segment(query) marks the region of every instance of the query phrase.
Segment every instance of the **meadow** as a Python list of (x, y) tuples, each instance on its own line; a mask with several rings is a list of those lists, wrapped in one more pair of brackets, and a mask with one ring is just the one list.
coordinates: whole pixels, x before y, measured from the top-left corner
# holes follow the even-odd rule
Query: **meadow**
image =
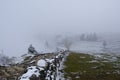
[(65, 74), (65, 78), (71, 80), (120, 80), (120, 56), (112, 54), (99, 54), (89, 55), (91, 54), (77, 53), (74, 52), (70, 53), (68, 57), (67, 56), (65, 63), (64, 61), (65, 69), (64, 67)]

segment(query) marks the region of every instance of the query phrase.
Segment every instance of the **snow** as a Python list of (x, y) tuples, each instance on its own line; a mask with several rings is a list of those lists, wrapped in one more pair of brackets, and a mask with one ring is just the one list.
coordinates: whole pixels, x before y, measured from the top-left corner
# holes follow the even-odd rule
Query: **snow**
[[(58, 70), (62, 70), (64, 67), (64, 62), (66, 59), (66, 58), (69, 54), (68, 52), (65, 56), (64, 54), (64, 57), (62, 61), (60, 62), (60, 66), (57, 70), (57, 75), (56, 80), (65, 80), (64, 75), (64, 73), (62, 73)], [(60, 55), (62, 54), (57, 54)]]
[(86, 41), (79, 41), (81, 42), (77, 42), (71, 46), (71, 50), (77, 52), (86, 53), (90, 54), (93, 53), (112, 53), (119, 54), (120, 52), (120, 42), (114, 41), (107, 41), (106, 49), (103, 48), (103, 42), (101, 41), (94, 42)]
[[(49, 65), (54, 65), (55, 66), (53, 63), (54, 59), (40, 59), (39, 61), (38, 59), (37, 66), (31, 66), (27, 68), (27, 72), (22, 75), (19, 79), (20, 80), (30, 80), (30, 78), (33, 74), (37, 76), (35, 77), (40, 77), (40, 74), (43, 74), (39, 72), (45, 69), (43, 68), (46, 67), (47, 63), (48, 62), (52, 63)], [(55, 68), (56, 71), (53, 70), (53, 72), (51, 69), (46, 71), (48, 72), (47, 73), (45, 79), (50, 80), (51, 80), (50, 78), (51, 76), (52, 80), (66, 80), (64, 78), (64, 73), (62, 73), (62, 71), (60, 70), (62, 70), (64, 66), (63, 67), (63, 63), (65, 59), (68, 54), (66, 54), (62, 60), (61, 62), (60, 60), (60, 66), (56, 66), (56, 70)], [(63, 55), (62, 54), (58, 54), (57, 57), (60, 58), (58, 57)], [(58, 62), (57, 65), (59, 64)], [(56, 78), (55, 76), (56, 74)]]
[(20, 56), (21, 57), (17, 57), (15, 60), (15, 63), (20, 63), (24, 61), (24, 58)]
[(72, 51), (74, 51), (86, 53), (98, 53), (102, 52), (102, 43), (100, 42), (90, 42), (86, 41), (82, 41), (80, 42), (79, 42), (75, 44), (71, 47)]
[(44, 59), (40, 59), (37, 63), (37, 66), (42, 67), (46, 67), (47, 64), (45, 60)]
[(23, 62), (25, 58), (30, 56), (31, 58), (35, 56), (34, 54), (25, 54), (16, 58), (15, 63), (22, 63)]
[(33, 63), (37, 60), (34, 60), (29, 63)]
[(55, 59), (46, 59), (46, 61), (52, 63), (54, 60)]
[(36, 55), (32, 54), (29, 54), (31, 53), (27, 54), (29, 53), (22, 55), (21, 57), (25, 58), (29, 56), (34, 57)]
[(38, 78), (40, 74), (38, 68), (37, 70), (36, 66), (32, 66), (27, 68), (27, 72), (20, 77), (20, 80), (29, 80), (30, 76), (31, 77), (34, 73)]
[(89, 61), (89, 63), (99, 62), (96, 60), (91, 60), (93, 61)]

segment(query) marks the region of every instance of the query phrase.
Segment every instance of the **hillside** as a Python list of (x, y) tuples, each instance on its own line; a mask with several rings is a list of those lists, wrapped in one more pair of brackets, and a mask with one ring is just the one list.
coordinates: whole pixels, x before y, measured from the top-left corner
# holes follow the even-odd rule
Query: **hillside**
[(66, 78), (70, 80), (120, 80), (120, 55), (110, 54), (95, 54), (89, 55), (91, 54), (78, 53), (72, 52), (67, 58), (64, 64), (66, 67), (64, 68), (65, 74), (65, 78)]
[(71, 52), (65, 51), (61, 51), (59, 52), (52, 53), (36, 54), (28, 54), (22, 55), (21, 59), (23, 59), (18, 63), (14, 64), (10, 64), (6, 66), (1, 65), (0, 68), (0, 80), (66, 80), (64, 79), (71, 80), (119, 80), (120, 78), (120, 55), (103, 53), (95, 54), (90, 54)]
[[(0, 80), (5, 80), (3, 79), (8, 80), (35, 80), (33, 79), (38, 80), (40, 79), (45, 80), (47, 77), (47, 80), (51, 80), (48, 78), (57, 79), (61, 78), (60, 75), (62, 75), (62, 73), (60, 72), (63, 67), (62, 65), (63, 63), (63, 59), (64, 61), (65, 55), (68, 53), (65, 51), (61, 52), (52, 53), (36, 54), (26, 54), (21, 57), (21, 59), (22, 59), (24, 60), (18, 63), (6, 66), (1, 65), (0, 68)], [(44, 78), (43, 76), (44, 73)], [(52, 67), (53, 66), (55, 67)], [(59, 74), (59, 77), (58, 75)]]

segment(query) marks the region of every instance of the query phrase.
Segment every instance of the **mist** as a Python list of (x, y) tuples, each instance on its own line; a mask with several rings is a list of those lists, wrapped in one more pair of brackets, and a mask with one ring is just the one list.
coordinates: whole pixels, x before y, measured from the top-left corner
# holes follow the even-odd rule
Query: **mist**
[(75, 36), (76, 35), (85, 33), (88, 34), (92, 33), (96, 33), (100, 36), (104, 37), (108, 39), (111, 38), (115, 40), (118, 39), (119, 41), (118, 37), (120, 34), (119, 30), (120, 30), (120, 4), (119, 6), (120, 2), (119, 0), (76, 0), (46, 0), (42, 1), (38, 0), (32, 1), (34, 0), (18, 0), (20, 1), (14, 0), (1, 0), (0, 3), (0, 50), (3, 50), (5, 55), (12, 56), (19, 56), (25, 53), (27, 53), (27, 49), (31, 43), (40, 52), (42, 52), (46, 50), (44, 43), (49, 40), (50, 43), (53, 40), (56, 35), (62, 35), (66, 36), (67, 35), (71, 35)]

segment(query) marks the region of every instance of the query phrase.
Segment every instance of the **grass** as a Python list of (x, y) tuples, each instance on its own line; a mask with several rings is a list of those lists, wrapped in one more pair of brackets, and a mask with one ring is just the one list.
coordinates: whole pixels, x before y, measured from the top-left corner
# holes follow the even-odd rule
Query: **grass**
[(64, 65), (67, 67), (64, 68), (65, 74), (65, 78), (71, 79), (74, 80), (120, 80), (120, 70), (119, 66), (117, 67), (113, 67), (115, 66), (119, 64), (120, 64), (118, 60), (117, 62), (117, 60), (112, 62), (108, 59), (110, 55), (106, 55), (104, 54), (101, 56), (105, 56), (98, 59), (95, 56), (87, 54), (77, 53), (71, 53), (67, 58), (65, 62), (64, 61)]

